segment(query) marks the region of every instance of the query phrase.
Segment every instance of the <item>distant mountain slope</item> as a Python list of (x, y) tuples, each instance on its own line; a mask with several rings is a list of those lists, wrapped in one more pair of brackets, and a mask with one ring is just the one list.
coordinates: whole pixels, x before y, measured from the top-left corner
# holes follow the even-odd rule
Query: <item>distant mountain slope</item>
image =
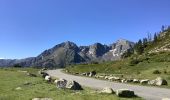
[(94, 61), (111, 61), (120, 59), (122, 54), (128, 50), (132, 50), (134, 45), (134, 43), (123, 39), (119, 40), (117, 42), (110, 45), (104, 45), (100, 43), (96, 43), (92, 45), (88, 46), (82, 46), (78, 47), (75, 43), (68, 41), (57, 45), (50, 49), (46, 50), (36, 57), (33, 57), (24, 59), (16, 60), (17, 59), (12, 60), (8, 59), (9, 60), (1, 59), (0, 60), (0, 66), (12, 66), (15, 64), (19, 64), (22, 66), (28, 67), (28, 66), (47, 67), (64, 67), (70, 64), (85, 63), (91, 62)]

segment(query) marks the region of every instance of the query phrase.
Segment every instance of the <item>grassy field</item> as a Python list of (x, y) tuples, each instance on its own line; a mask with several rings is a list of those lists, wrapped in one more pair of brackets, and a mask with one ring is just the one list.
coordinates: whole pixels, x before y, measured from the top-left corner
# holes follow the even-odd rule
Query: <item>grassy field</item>
[[(170, 53), (161, 53), (159, 54), (155, 54), (145, 55), (145, 56), (143, 55), (137, 58), (135, 58), (137, 62), (133, 63), (132, 63), (134, 59), (133, 57), (119, 61), (109, 62), (107, 62), (99, 64), (94, 64), (80, 65), (70, 66), (66, 68), (70, 73), (80, 73), (89, 72), (94, 70), (95, 71), (99, 74), (101, 73), (110, 74), (123, 74), (124, 76), (124, 78), (129, 78), (146, 79), (155, 79), (155, 78), (160, 76), (164, 78), (170, 83)], [(161, 73), (157, 74), (152, 73), (156, 70), (157, 70)], [(166, 87), (170, 88), (170, 84)]]
[[(128, 98), (130, 99), (124, 98), (119, 98), (116, 96), (115, 95), (101, 94), (96, 93), (95, 90), (94, 90), (87, 88), (81, 91), (75, 91), (69, 90), (57, 89), (55, 85), (53, 84), (46, 83), (41, 77), (32, 77), (25, 75), (27, 74), (18, 70), (22, 70), (37, 74), (38, 69), (27, 68), (19, 69), (14, 68), (10, 68), (8, 69), (0, 69), (0, 100), (31, 100), (32, 98), (39, 97), (47, 97), (51, 98), (55, 100), (141, 100), (141, 98)], [(21, 87), (21, 90), (16, 90), (17, 87)], [(31, 83), (29, 84), (24, 84), (26, 83)]]

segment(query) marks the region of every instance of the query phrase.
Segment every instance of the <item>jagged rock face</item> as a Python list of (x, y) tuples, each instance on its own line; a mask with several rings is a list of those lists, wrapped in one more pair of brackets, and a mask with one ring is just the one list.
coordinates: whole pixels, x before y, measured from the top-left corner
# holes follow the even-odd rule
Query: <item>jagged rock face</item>
[(134, 46), (134, 43), (123, 39), (120, 40), (118, 40), (115, 44), (114, 42), (111, 46), (111, 50), (110, 48), (109, 52), (106, 53), (103, 57), (103, 59), (107, 61), (108, 60), (116, 60), (120, 59), (122, 54), (126, 52), (128, 50), (132, 50)]
[(103, 56), (104, 53), (108, 52), (109, 48), (107, 45), (103, 45), (99, 43), (95, 43), (94, 45), (91, 45), (89, 50), (88, 53), (90, 55), (93, 57), (97, 58), (98, 57)]
[(107, 60), (105, 61), (112, 60), (116, 60), (120, 59), (120, 56), (126, 51), (133, 48), (134, 45), (135, 44), (126, 40), (118, 40), (117, 42), (112, 44), (113, 45), (103, 45), (99, 43), (96, 43), (92, 45), (88, 46), (82, 46), (78, 47), (75, 43), (67, 41), (57, 45), (50, 49), (46, 50), (36, 57), (29, 58), (18, 60), (0, 60), (0, 66), (13, 66), (13, 65), (18, 63), (24, 66), (29, 67), (27, 66), (45, 67), (55, 67), (53, 66), (60, 67), (64, 67), (70, 64), (81, 63), (95, 61)]

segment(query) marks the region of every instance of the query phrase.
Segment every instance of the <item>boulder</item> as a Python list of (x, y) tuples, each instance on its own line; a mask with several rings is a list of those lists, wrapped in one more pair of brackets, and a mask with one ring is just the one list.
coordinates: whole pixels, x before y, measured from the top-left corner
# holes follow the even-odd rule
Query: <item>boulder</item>
[(49, 75), (45, 76), (45, 80), (49, 82), (51, 81), (51, 76), (47, 76)]
[(85, 76), (89, 76), (90, 74), (88, 71)]
[(141, 82), (137, 79), (133, 79), (133, 83), (139, 83)]
[(98, 77), (98, 78), (102, 78), (106, 77), (101, 75), (99, 76)]
[(45, 72), (43, 72), (41, 71), (40, 73), (44, 79), (46, 76), (49, 76), (49, 74)]
[(113, 89), (108, 87), (106, 87), (102, 89), (101, 92), (101, 93), (112, 94), (114, 93)]
[(145, 80), (140, 80), (140, 84), (148, 84), (149, 80), (150, 79), (143, 79)]
[(86, 73), (83, 73), (80, 75), (85, 76), (86, 76)]
[(89, 73), (89, 77), (92, 77), (96, 75), (96, 71), (93, 71)]
[(128, 79), (124, 82), (127, 83), (133, 82), (133, 79)]
[(158, 77), (155, 79), (155, 83), (157, 86), (168, 85), (167, 81), (164, 79), (160, 77)]
[(31, 100), (54, 100), (51, 98), (34, 98)]
[(134, 91), (127, 89), (118, 89), (120, 90), (116, 90), (116, 95), (120, 97), (135, 97)]
[(22, 88), (21, 87), (17, 87), (17, 88), (14, 89), (16, 90), (22, 90)]
[(108, 80), (112, 81), (114, 78), (115, 77), (108, 77)]
[(121, 82), (121, 83), (125, 83), (126, 81), (126, 79), (122, 79)]
[(57, 79), (53, 81), (55, 82), (53, 83), (58, 84), (56, 83), (60, 80)]
[(56, 84), (57, 88), (66, 88), (67, 80), (63, 79), (59, 79)]
[(121, 78), (117, 77), (113, 77), (112, 81), (113, 80), (114, 81), (121, 82)]
[(156, 81), (155, 80), (151, 80), (147, 82), (149, 83), (147, 84), (152, 85), (156, 85)]
[(82, 90), (82, 88), (80, 84), (78, 82), (74, 81), (68, 81), (66, 85), (66, 88), (73, 90)]

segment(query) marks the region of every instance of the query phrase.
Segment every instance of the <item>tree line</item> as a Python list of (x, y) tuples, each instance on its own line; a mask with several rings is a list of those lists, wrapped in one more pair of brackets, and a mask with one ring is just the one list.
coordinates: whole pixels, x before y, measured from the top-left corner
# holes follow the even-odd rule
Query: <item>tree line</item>
[(127, 52), (126, 52), (121, 56), (124, 58), (131, 56), (132, 54), (136, 54), (139, 55), (143, 54), (146, 49), (153, 46), (154, 45), (155, 45), (160, 41), (163, 36), (165, 37), (170, 36), (170, 26), (164, 26), (164, 25), (161, 27), (161, 31), (157, 33), (156, 34), (155, 32), (153, 37), (151, 33), (149, 33), (146, 35), (148, 36), (142, 39), (139, 39), (138, 42), (135, 43), (134, 48), (133, 50), (127, 50)]

